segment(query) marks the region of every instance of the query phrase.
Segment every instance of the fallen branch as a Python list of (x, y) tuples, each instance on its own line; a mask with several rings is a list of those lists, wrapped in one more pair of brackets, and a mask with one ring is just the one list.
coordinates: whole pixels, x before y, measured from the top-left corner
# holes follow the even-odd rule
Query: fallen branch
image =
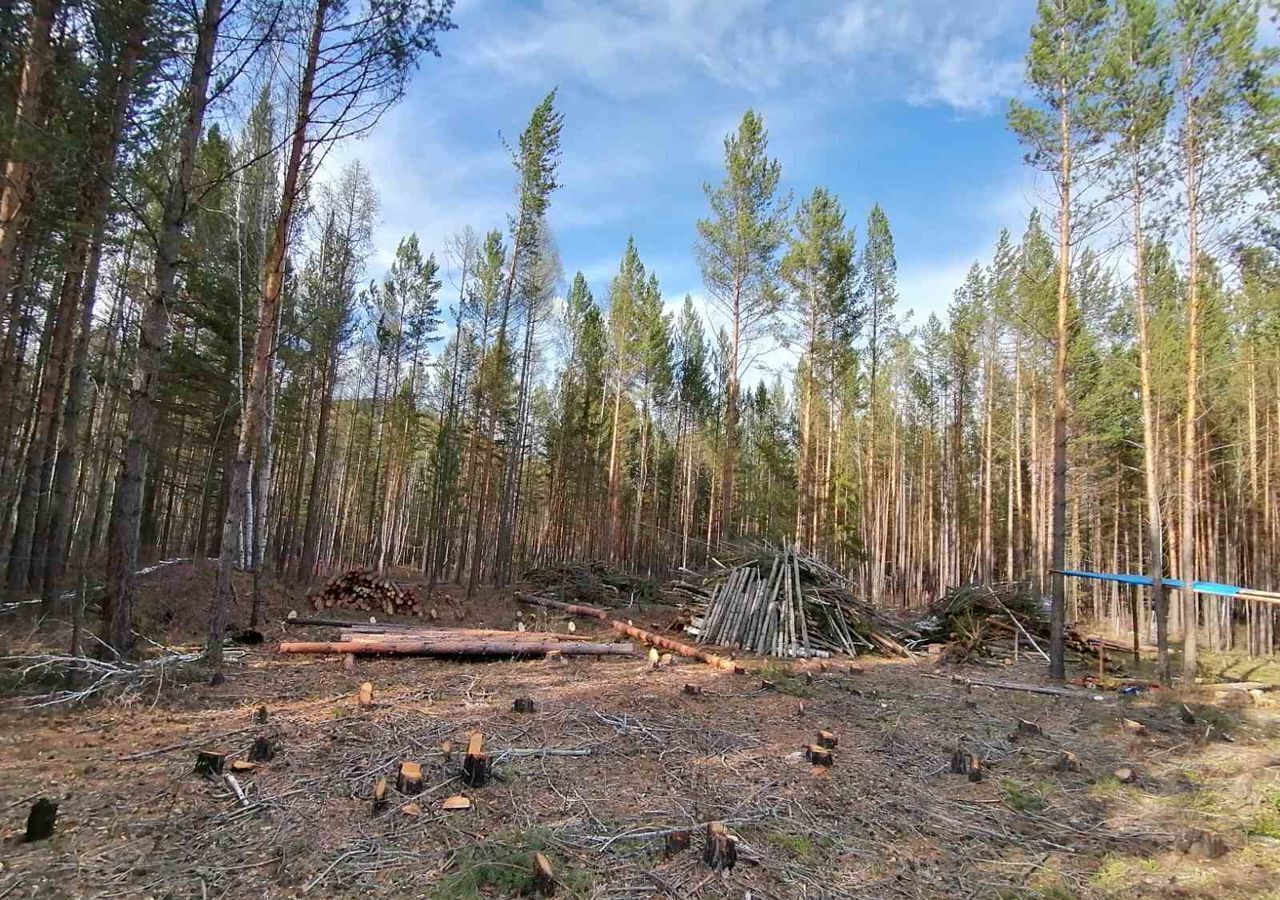
[(734, 661), (663, 636), (657, 635), (610, 617), (608, 612), (592, 607), (568, 603), (534, 595), (516, 593), (516, 599), (524, 603), (558, 609), (572, 614), (596, 618), (609, 624), (613, 629), (647, 644), (671, 651), (685, 657), (695, 659), (717, 668), (739, 674), (745, 673), (745, 669)]
[[(1094, 695), (1070, 689), (1017, 683), (990, 681), (982, 679), (973, 679), (956, 675), (946, 679), (955, 684), (962, 684), (968, 686), (978, 686), (1001, 690), (1006, 690), (1085, 699), (1093, 697)], [(926, 673), (926, 677), (943, 679), (944, 676), (933, 675)]]

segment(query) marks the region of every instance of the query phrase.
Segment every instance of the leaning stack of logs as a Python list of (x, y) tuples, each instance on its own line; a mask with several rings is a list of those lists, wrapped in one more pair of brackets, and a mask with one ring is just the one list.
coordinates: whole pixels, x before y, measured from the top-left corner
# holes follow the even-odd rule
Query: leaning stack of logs
[(846, 579), (821, 562), (784, 543), (782, 549), (766, 546), (750, 548), (744, 559), (715, 576), (716, 583), (701, 616), (696, 616), (687, 630), (698, 637), (699, 642), (740, 648), (774, 657), (821, 657), (836, 653), (854, 655), (864, 651), (881, 651), (896, 655), (909, 655), (904, 646), (893, 635), (901, 629), (854, 596)]
[[(341, 629), (336, 641), (301, 641), (280, 643), (279, 651), (285, 653), (333, 653), (359, 655), (451, 656), (480, 656), (491, 657), (559, 655), (626, 655), (634, 652), (630, 643), (600, 643), (577, 635), (486, 629), (421, 628), (389, 625), (366, 625), (353, 623)], [(297, 623), (306, 624), (307, 620), (293, 619)]]
[(422, 604), (412, 587), (404, 587), (366, 568), (354, 568), (332, 578), (322, 586), (308, 595), (308, 599), (316, 609), (345, 609), (386, 614), (417, 615), (422, 613)]

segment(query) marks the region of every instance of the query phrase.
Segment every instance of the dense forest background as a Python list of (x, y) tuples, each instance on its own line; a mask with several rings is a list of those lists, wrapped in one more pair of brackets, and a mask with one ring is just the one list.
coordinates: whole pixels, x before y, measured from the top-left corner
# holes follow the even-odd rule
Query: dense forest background
[(432, 584), (507, 585), (533, 564), (591, 558), (655, 576), (708, 563), (723, 540), (791, 541), (855, 576), (872, 603), (915, 606), (967, 581), (1029, 580), (1055, 598), (1056, 622), (1094, 619), (1184, 638), (1192, 666), (1197, 634), (1212, 647), (1274, 652), (1275, 607), (1143, 592), (1052, 576), (1062, 565), (1280, 587), (1280, 147), (1273, 9), (1248, 0), (1041, 0), (1027, 56), (1027, 91), (1008, 116), (1046, 188), (1021, 233), (999, 233), (993, 258), (975, 261), (944, 316), (913, 323), (897, 306), (895, 234), (885, 209), (848, 210), (822, 186), (788, 194), (762, 118), (749, 110), (725, 141), (723, 180), (705, 186), (706, 218), (689, 225), (709, 301), (667, 297), (636, 243), (620, 247), (617, 275), (594, 287), (560, 255), (548, 217), (561, 181), (560, 144), (573, 133), (550, 93), (514, 131), (508, 219), (475, 223), (438, 248), (405, 234), (386, 273), (370, 271), (379, 200), (365, 167), (330, 154), (374, 127), (416, 70), (448, 65), (451, 0), (113, 0), (30, 0), (0, 10), (0, 534), (0, 568), (9, 591), (38, 593), (49, 613), (85, 573), (106, 573), (102, 639), (121, 651), (132, 646), (132, 573), (146, 560), (179, 556), (220, 559), (210, 635), (222, 635), (235, 567), (306, 583), (331, 569), (412, 567)]

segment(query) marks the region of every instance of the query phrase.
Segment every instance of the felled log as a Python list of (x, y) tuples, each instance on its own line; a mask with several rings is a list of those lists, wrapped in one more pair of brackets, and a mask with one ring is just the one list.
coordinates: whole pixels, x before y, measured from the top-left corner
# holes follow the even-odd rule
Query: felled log
[(585, 635), (519, 630), (435, 627), (414, 627), (388, 628), (382, 625), (345, 626), (339, 633), (339, 640), (352, 642), (400, 640), (404, 641), (427, 640), (520, 640), (533, 642), (551, 640), (567, 642), (590, 642), (595, 639)]
[(1005, 690), (1087, 699), (1093, 695), (1084, 692), (1070, 689), (1045, 686), (984, 680), (963, 677), (956, 675), (950, 679), (953, 683), (974, 686), (986, 687), (999, 690)]
[(566, 655), (630, 655), (634, 648), (629, 643), (600, 643), (565, 641), (544, 638), (537, 640), (421, 640), (386, 640), (350, 642), (282, 642), (278, 647), (280, 653), (329, 653), (367, 655), (447, 656), (505, 656), (540, 655), (556, 650)]
[[(591, 607), (568, 603), (534, 595), (516, 593), (516, 599), (521, 602), (563, 610), (572, 614), (596, 618), (609, 624), (613, 629), (644, 643), (673, 652), (685, 657), (695, 659), (717, 668), (739, 674), (745, 673), (745, 669), (733, 661), (672, 639), (657, 635), (618, 620), (612, 619), (606, 611)], [(568, 653), (570, 644), (563, 648)]]
[(28, 815), (24, 839), (27, 843), (47, 839), (52, 835), (56, 824), (58, 808), (58, 803), (45, 798), (40, 798), (33, 805)]

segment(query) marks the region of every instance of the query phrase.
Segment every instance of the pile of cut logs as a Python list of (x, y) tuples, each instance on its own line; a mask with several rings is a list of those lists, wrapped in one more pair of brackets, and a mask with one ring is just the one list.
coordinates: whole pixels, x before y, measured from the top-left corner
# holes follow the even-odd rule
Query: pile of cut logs
[[(337, 641), (282, 642), (278, 650), (283, 653), (331, 653), (360, 655), (459, 656), (481, 656), (488, 657), (560, 655), (627, 655), (634, 651), (630, 643), (602, 643), (570, 634), (479, 629), (418, 628), (409, 626), (352, 624), (341, 629)], [(297, 623), (306, 624), (308, 620), (292, 619)]]
[(308, 599), (316, 609), (344, 609), (387, 614), (420, 615), (423, 610), (421, 601), (411, 587), (404, 587), (366, 568), (355, 568), (332, 578), (322, 586), (309, 594)]
[(786, 544), (780, 549), (770, 546), (750, 547), (741, 560), (713, 576), (716, 582), (701, 616), (696, 616), (686, 630), (698, 637), (699, 642), (736, 647), (775, 657), (819, 657), (837, 653), (855, 655), (863, 651), (881, 651), (896, 655), (910, 654), (898, 639), (900, 628), (869, 605), (856, 599), (847, 580), (820, 561)]

